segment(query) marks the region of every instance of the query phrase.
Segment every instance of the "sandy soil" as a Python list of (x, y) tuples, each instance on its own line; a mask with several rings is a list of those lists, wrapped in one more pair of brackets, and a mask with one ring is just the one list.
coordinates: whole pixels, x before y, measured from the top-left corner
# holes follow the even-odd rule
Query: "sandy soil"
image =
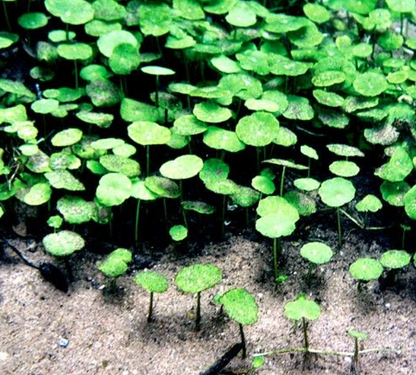
[[(310, 238), (307, 226), (298, 237), (284, 241), (284, 269), (289, 277), (288, 282), (276, 289), (271, 280), (271, 243), (254, 236), (230, 236), (225, 242), (192, 249), (190, 255), (166, 249), (154, 268), (168, 276), (172, 283), (169, 291), (155, 299), (155, 322), (146, 324), (148, 294), (136, 286), (132, 277), (136, 271), (119, 280), (120, 291), (117, 295), (106, 293), (105, 281), (97, 271), (96, 264), (102, 257), (87, 251), (76, 256), (75, 279), (67, 296), (42, 280), (37, 271), (25, 266), (7, 248), (0, 260), (0, 375), (66, 375), (197, 374), (208, 367), (232, 345), (239, 340), (238, 326), (220, 313), (219, 307), (211, 301), (214, 294), (232, 287), (244, 287), (255, 295), (260, 307), (259, 323), (246, 328), (249, 355), (278, 348), (299, 346), (302, 342), (301, 330), (294, 331), (293, 323), (283, 316), (284, 304), (304, 291), (322, 306), (322, 317), (309, 325), (311, 346), (342, 351), (352, 351), (352, 341), (346, 333), (346, 329), (356, 329), (369, 333), (370, 337), (365, 342), (365, 348), (378, 347), (403, 347), (401, 355), (381, 353), (365, 355), (362, 359), (362, 374), (416, 374), (415, 270), (411, 267), (402, 274), (396, 289), (381, 289), (378, 283), (368, 283), (362, 295), (357, 295), (356, 284), (348, 273), (348, 265), (358, 257), (366, 255), (377, 256), (392, 245), (377, 235), (372, 238), (353, 228), (347, 230), (346, 243), (336, 254), (332, 262), (319, 268), (311, 288), (307, 288), (305, 282), (307, 264), (298, 253), (304, 241), (320, 239), (336, 248), (336, 232), (321, 225)], [(202, 329), (197, 333), (194, 329), (194, 316), (195, 298), (179, 293), (173, 284), (174, 276), (181, 267), (198, 262), (216, 264), (224, 271), (223, 283), (202, 295)], [(302, 354), (267, 357), (265, 366), (257, 373), (264, 375), (350, 374), (350, 359), (346, 357), (312, 357), (306, 364)], [(223, 374), (246, 374), (250, 366), (250, 358), (245, 361), (237, 357)], [(40, 246), (34, 254), (26, 250), (26, 255), (36, 261), (47, 259)], [(69, 341), (67, 347), (59, 346), (62, 339)], [(18, 245), (24, 249), (28, 242), (18, 241)], [(138, 260), (134, 268), (141, 268)]]

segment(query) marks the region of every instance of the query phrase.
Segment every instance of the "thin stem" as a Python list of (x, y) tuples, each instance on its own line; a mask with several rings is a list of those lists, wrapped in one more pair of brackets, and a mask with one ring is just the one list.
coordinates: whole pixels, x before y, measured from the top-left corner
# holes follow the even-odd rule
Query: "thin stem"
[(311, 174), (311, 158), (308, 158), (308, 166), (307, 177), (309, 178)]
[(2, 1), (3, 5), (3, 7), (6, 23), (9, 30), (10, 31), (12, 31), (10, 21), (8, 15), (7, 7), (5, 1)]
[(222, 206), (221, 223), (221, 238), (224, 238), (225, 232), (225, 211), (226, 199), (226, 195), (223, 195)]
[(164, 218), (167, 226), (168, 218), (167, 203), (166, 198), (163, 198), (163, 202), (164, 214)]
[(69, 39), (69, 24), (66, 24), (65, 28), (66, 36), (66, 40), (68, 43)]
[(196, 318), (196, 330), (198, 331), (200, 329), (201, 313), (201, 292), (198, 292), (197, 295), (197, 301)]
[(357, 286), (358, 293), (360, 293), (361, 295), (362, 291), (362, 281), (359, 280)]
[(355, 337), (354, 340), (354, 362), (357, 367), (358, 367), (359, 361), (359, 351), (358, 338)]
[(342, 245), (342, 231), (341, 220), (340, 209), (338, 206), (337, 211), (337, 215), (338, 233), (338, 242), (340, 248)]
[[(188, 228), (188, 226), (186, 214), (185, 210), (181, 204), (181, 208), (184, 224), (185, 227)], [(180, 193), (180, 197), (181, 203), (183, 200), (183, 184), (182, 180), (179, 181)]]
[(400, 15), (400, 33), (403, 37), (404, 27), (404, 15), (402, 12)]
[(368, 211), (366, 211), (364, 215), (364, 219), (363, 228), (364, 230), (367, 226), (368, 222)]
[(147, 321), (149, 324), (152, 320), (153, 306), (153, 292), (150, 292), (150, 296), (149, 309), (148, 314)]
[(304, 339), (304, 345), (305, 351), (308, 351), (309, 347), (309, 343), (307, 331), (307, 323), (305, 318), (303, 316), (302, 320), (302, 324)]
[(240, 332), (241, 341), (242, 345), (242, 358), (245, 359), (247, 355), (246, 346), (246, 341), (244, 333), (243, 326), (242, 324), (239, 324)]
[(137, 203), (135, 221), (135, 245), (138, 246), (139, 238), (139, 221), (140, 209), (141, 201), (142, 200), (138, 199)]
[(155, 99), (155, 103), (156, 107), (159, 107), (159, 92), (158, 94), (159, 88), (159, 77), (160, 76), (156, 75), (156, 86)]
[(307, 285), (310, 286), (311, 284), (312, 272), (315, 267), (316, 266), (312, 263), (309, 264), (309, 265), (307, 277)]
[(148, 177), (150, 174), (150, 146), (148, 145), (144, 146), (146, 147), (146, 176)]
[(77, 60), (74, 60), (74, 66), (75, 82), (75, 88), (78, 89), (79, 87), (78, 73), (78, 69)]
[(282, 175), (281, 173), (280, 189), (280, 194), (281, 198), (283, 196), (284, 188), (285, 176), (286, 168), (287, 167), (283, 166)]
[[(188, 83), (191, 83), (190, 78), (190, 74), (189, 69), (188, 60), (185, 53), (183, 49), (182, 50), (182, 56), (184, 63), (185, 67), (186, 77)], [(188, 100), (188, 106), (190, 109), (190, 100)], [(189, 99), (189, 94), (188, 97), (187, 95), (188, 99)]]
[(402, 234), (402, 238), (401, 249), (405, 249), (405, 243), (406, 231), (403, 227)]
[[(280, 355), (292, 353), (308, 353), (324, 355), (329, 355), (349, 357), (354, 357), (354, 352), (347, 352), (327, 350), (316, 349), (308, 348), (307, 350), (303, 347), (301, 348), (284, 348), (262, 353), (258, 353), (254, 355), (254, 357), (263, 356)], [(396, 354), (400, 354), (402, 352), (399, 350), (387, 348), (372, 348), (365, 350), (359, 351), (359, 355), (368, 354), (378, 352), (391, 352)]]
[(274, 265), (274, 269), (275, 283), (279, 275), (278, 260), (278, 255), (277, 242), (278, 242), (277, 238), (274, 238), (273, 241), (273, 253)]

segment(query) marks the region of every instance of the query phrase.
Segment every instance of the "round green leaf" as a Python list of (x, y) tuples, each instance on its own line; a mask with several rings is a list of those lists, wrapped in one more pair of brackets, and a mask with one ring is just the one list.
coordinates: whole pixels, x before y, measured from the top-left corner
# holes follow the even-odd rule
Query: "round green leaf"
[(54, 99), (41, 99), (36, 101), (31, 104), (31, 109), (36, 113), (42, 114), (46, 114), (51, 113), (55, 111), (59, 108), (59, 101), (58, 101)]
[(52, 189), (51, 189), (49, 184), (47, 183), (38, 183), (34, 185), (29, 189), (29, 190), (24, 196), (23, 201), (27, 204), (31, 206), (36, 206), (41, 205), (49, 201), (51, 197), (52, 193)]
[(355, 176), (359, 173), (360, 169), (354, 162), (346, 161), (336, 161), (332, 163), (331, 163), (329, 167), (329, 170), (334, 174), (341, 177), (346, 177), (346, 178)]
[(65, 23), (73, 25), (80, 25), (84, 24), (93, 19), (94, 15), (94, 9), (87, 1), (83, 0), (45, 0), (45, 6), (48, 11), (53, 15), (60, 18)]
[(173, 160), (167, 162), (162, 165), (160, 169), (160, 173), (165, 177), (175, 180), (179, 180), (192, 178), (200, 172), (203, 167), (203, 163), (202, 159), (195, 155), (182, 155)]
[(180, 189), (177, 183), (167, 178), (159, 176), (150, 176), (146, 178), (144, 183), (147, 188), (157, 195), (164, 198), (175, 199), (180, 197)]
[[(401, 182), (393, 183), (386, 181), (381, 184), (380, 189), (383, 199), (390, 204), (394, 206), (400, 207), (405, 205), (404, 200), (405, 195), (410, 189), (409, 184), (403, 181)], [(411, 212), (410, 207), (410, 203), (413, 199), (408, 204), (409, 213)], [(416, 213), (414, 216), (412, 213), (412, 216), (416, 217)], [(413, 190), (412, 193), (409, 197), (413, 195)]]
[(279, 122), (272, 114), (262, 112), (258, 112), (240, 119), (236, 127), (236, 133), (240, 140), (246, 144), (257, 147), (262, 147), (271, 143), (278, 136)]
[(168, 279), (163, 275), (159, 273), (152, 271), (142, 271), (138, 272), (135, 278), (135, 282), (140, 286), (146, 290), (151, 293), (162, 293), (166, 292), (169, 286)]
[(361, 200), (356, 204), (355, 208), (360, 212), (372, 212), (374, 213), (378, 211), (382, 208), (382, 203), (379, 198), (371, 194), (368, 194)]
[(315, 201), (311, 196), (299, 191), (293, 190), (284, 194), (284, 198), (298, 211), (299, 215), (304, 216), (309, 216), (316, 213), (317, 209)]
[(300, 190), (309, 191), (307, 192), (315, 190), (319, 188), (321, 184), (320, 182), (312, 178), (300, 178), (295, 180), (294, 181), (294, 186)]
[(93, 52), (92, 48), (88, 44), (82, 43), (75, 43), (73, 44), (60, 44), (57, 49), (57, 54), (61, 57), (68, 60), (84, 60), (88, 59), (92, 56)]
[(219, 300), (220, 304), (224, 307), (224, 309), (231, 319), (242, 325), (248, 325), (255, 324), (258, 320), (258, 308), (257, 304), (253, 295), (248, 292), (245, 289), (240, 288), (234, 289), (228, 291), (221, 296)]
[(51, 140), (52, 145), (56, 147), (65, 147), (73, 145), (77, 143), (81, 140), (83, 133), (80, 129), (72, 128), (68, 128), (54, 135)]
[(315, 149), (311, 147), (306, 145), (302, 145), (300, 148), (300, 151), (301, 153), (309, 158), (316, 160), (319, 160), (319, 157)]
[(221, 160), (216, 158), (212, 158), (205, 161), (202, 169), (199, 174), (199, 178), (206, 184), (212, 183), (221, 180), (227, 179), (230, 169), (228, 165)]
[(323, 202), (327, 205), (331, 207), (340, 207), (354, 199), (356, 190), (353, 184), (349, 181), (345, 179), (340, 177), (335, 177), (337, 178), (330, 179), (323, 182), (318, 192)]
[(381, 275), (383, 271), (383, 268), (379, 261), (374, 259), (368, 258), (361, 258), (350, 265), (349, 270), (350, 274), (357, 280), (367, 282), (373, 280), (377, 280)]
[(303, 6), (303, 10), (305, 14), (308, 18), (314, 22), (319, 23), (319, 24), (324, 23), (330, 20), (331, 16), (327, 9), (321, 5), (317, 4), (308, 3)]
[(202, 102), (195, 105), (193, 110), (193, 114), (195, 115), (197, 119), (203, 122), (212, 123), (219, 123), (224, 122), (231, 118), (232, 114), (230, 110), (227, 108), (222, 107), (217, 104), (213, 102)]
[(230, 10), (228, 14), (225, 18), (228, 23), (236, 27), (248, 27), (254, 25), (256, 22), (256, 14), (250, 6), (244, 2), (237, 2), (237, 4)]
[(130, 179), (126, 176), (120, 173), (110, 173), (105, 175), (100, 179), (99, 184), (96, 191), (96, 196), (103, 205), (108, 207), (120, 205), (127, 199), (131, 196), (132, 184)]
[(333, 252), (329, 246), (323, 243), (319, 242), (311, 242), (302, 246), (300, 252), (301, 256), (308, 260), (314, 264), (324, 264), (329, 262), (333, 256)]
[(328, 147), (329, 151), (339, 156), (348, 157), (363, 157), (365, 156), (363, 152), (357, 148), (355, 147), (350, 146), (341, 144), (327, 144), (327, 149)]
[(122, 156), (112, 155), (105, 155), (100, 157), (99, 161), (101, 165), (109, 171), (112, 172), (122, 173), (128, 177), (135, 177), (140, 175), (141, 171), (139, 163), (134, 160)]
[(79, 224), (83, 223), (88, 222), (92, 219), (94, 215), (96, 210), (96, 205), (92, 202), (88, 202), (83, 199), (79, 197), (73, 196), (65, 196), (58, 200), (57, 205), (57, 210), (61, 213), (65, 220), (67, 222), (71, 224)]
[(141, 67), (141, 71), (147, 74), (159, 76), (162, 75), (172, 75), (176, 73), (172, 70), (171, 69), (158, 66), (147, 66), (142, 68)]
[(151, 201), (157, 199), (158, 195), (153, 192), (145, 186), (145, 182), (138, 179), (139, 178), (135, 178), (133, 179), (132, 180), (132, 187), (131, 196), (139, 200)]
[(43, 238), (43, 244), (47, 252), (54, 256), (60, 257), (63, 256), (68, 256), (72, 254), (76, 251), (80, 250), (84, 247), (85, 243), (84, 239), (76, 233), (71, 231), (64, 230), (57, 233), (49, 234)]
[(415, 11), (415, 0), (386, 0), (386, 2), (390, 9), (391, 9), (395, 12), (402, 13), (411, 13)]
[(257, 176), (252, 179), (251, 186), (263, 194), (268, 195), (270, 195), (274, 193), (275, 189), (275, 185), (272, 180), (264, 176)]
[(301, 319), (315, 320), (319, 318), (321, 314), (321, 310), (318, 304), (315, 302), (307, 299), (305, 295), (300, 295), (296, 301), (289, 302), (285, 304), (285, 308), (284, 313), (287, 318), (297, 321)]
[(390, 250), (382, 254), (380, 261), (380, 262), (382, 266), (388, 269), (400, 269), (405, 267), (409, 264), (412, 256), (405, 251), (403, 250)]
[(356, 91), (362, 95), (368, 97), (373, 97), (377, 96), (386, 91), (388, 85), (385, 76), (379, 73), (367, 72), (360, 75), (355, 79), (353, 84)]
[(353, 337), (356, 338), (360, 339), (364, 339), (368, 338), (368, 334), (359, 331), (353, 330), (348, 330), (348, 334)]
[(137, 48), (131, 44), (118, 44), (113, 50), (112, 54), (109, 60), (110, 67), (115, 74), (123, 75), (127, 75), (138, 68), (140, 64), (140, 57)]
[(204, 134), (203, 141), (206, 145), (214, 149), (225, 150), (231, 152), (237, 152), (241, 151), (245, 149), (245, 144), (238, 138), (236, 133), (232, 131), (223, 129), (215, 126), (209, 126)]
[(181, 225), (176, 225), (172, 227), (171, 227), (169, 231), (169, 235), (170, 235), (173, 241), (177, 241), (178, 242), (184, 240), (188, 235), (188, 230), (185, 226)]
[(200, 134), (206, 131), (207, 127), (204, 123), (200, 121), (193, 115), (184, 115), (176, 119), (174, 123), (174, 127), (173, 128), (176, 134), (187, 136), (188, 135), (195, 135)]
[(213, 287), (221, 281), (222, 277), (222, 272), (217, 266), (213, 265), (208, 265), (199, 264), (191, 266), (185, 267), (180, 270), (175, 279), (175, 282), (180, 291), (191, 294), (195, 294), (204, 291)]
[(156, 123), (147, 121), (137, 121), (128, 126), (128, 134), (131, 139), (137, 143), (146, 146), (151, 145), (164, 144), (168, 143), (171, 137), (171, 133), (169, 129)]
[(277, 136), (274, 140), (273, 143), (285, 147), (289, 147), (295, 145), (297, 142), (297, 137), (295, 133), (288, 129), (284, 127), (280, 126), (278, 130)]
[(84, 185), (72, 175), (69, 171), (65, 170), (56, 170), (58, 171), (48, 172), (43, 175), (55, 189), (63, 189), (71, 191), (84, 191), (85, 189)]
[(306, 121), (311, 120), (314, 116), (314, 110), (310, 104), (308, 99), (301, 97), (292, 95), (288, 95), (287, 97), (289, 101), (289, 106), (283, 114), (285, 118), (293, 120), (301, 120)]
[(406, 150), (402, 147), (397, 147), (388, 163), (385, 164), (378, 168), (374, 174), (384, 180), (391, 182), (398, 182), (402, 181), (412, 172), (413, 168), (413, 163)]
[(22, 15), (18, 18), (18, 23), (22, 28), (32, 30), (36, 29), (41, 28), (47, 25), (48, 21), (48, 17), (43, 13), (39, 12), (33, 12), (29, 13), (26, 13)]
[(114, 30), (99, 37), (97, 44), (99, 51), (105, 56), (110, 58), (112, 55), (116, 47), (122, 44), (128, 44), (136, 48), (138, 47), (138, 42), (134, 35), (128, 31), (122, 30)]

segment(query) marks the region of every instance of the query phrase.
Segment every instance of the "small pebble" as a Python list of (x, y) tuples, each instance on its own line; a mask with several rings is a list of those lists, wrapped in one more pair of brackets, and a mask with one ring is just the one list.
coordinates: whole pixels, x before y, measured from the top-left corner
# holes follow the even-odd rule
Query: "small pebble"
[(65, 348), (69, 345), (69, 340), (65, 339), (60, 339), (59, 342), (59, 346)]
[(9, 357), (8, 353), (4, 352), (0, 352), (0, 361), (4, 361)]
[(390, 303), (386, 303), (385, 306), (387, 309), (390, 309), (391, 305)]

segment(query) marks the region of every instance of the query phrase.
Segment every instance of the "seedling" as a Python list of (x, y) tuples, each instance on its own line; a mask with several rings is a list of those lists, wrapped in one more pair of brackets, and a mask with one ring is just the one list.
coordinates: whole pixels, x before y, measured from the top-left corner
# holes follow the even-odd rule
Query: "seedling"
[(84, 247), (85, 243), (84, 239), (78, 234), (74, 232), (66, 230), (64, 230), (57, 233), (50, 234), (44, 237), (42, 241), (46, 252), (60, 259), (63, 259), (70, 279), (72, 278), (72, 271), (69, 262), (68, 257), (74, 253), (74, 252), (79, 251)]
[(219, 299), (219, 304), (220, 302), (231, 319), (235, 321), (239, 324), (241, 341), (243, 348), (242, 358), (246, 358), (246, 341), (243, 326), (255, 324), (258, 320), (258, 307), (254, 297), (244, 289), (233, 289), (222, 295)]
[(196, 319), (196, 330), (200, 330), (201, 312), (201, 292), (211, 288), (218, 284), (222, 278), (222, 272), (216, 265), (210, 265), (196, 264), (198, 265), (189, 266), (181, 269), (178, 273), (175, 279), (175, 282), (179, 290), (188, 294), (197, 294)]
[(357, 373), (359, 370), (359, 358), (360, 354), (359, 345), (359, 340), (364, 340), (368, 338), (368, 334), (355, 330), (347, 330), (348, 334), (354, 339), (354, 352), (353, 363), (354, 369)]
[(300, 294), (295, 301), (290, 302), (286, 303), (284, 313), (287, 318), (292, 319), (296, 324), (300, 319), (302, 322), (302, 326), (304, 342), (304, 348), (306, 352), (309, 350), (309, 341), (308, 334), (307, 330), (308, 324), (307, 320), (315, 320), (319, 318), (321, 314), (321, 310), (318, 304), (314, 301), (308, 300), (304, 294)]
[(321, 198), (324, 203), (328, 206), (337, 208), (338, 238), (338, 243), (340, 247), (342, 244), (342, 227), (341, 222), (340, 207), (348, 203), (354, 198), (356, 190), (353, 184), (349, 181), (345, 179), (340, 177), (335, 178), (324, 181), (318, 191)]
[(283, 198), (281, 197), (275, 196), (273, 197), (268, 197), (260, 201), (257, 210), (257, 214), (261, 217), (256, 222), (256, 230), (266, 237), (273, 238), (274, 277), (276, 283), (279, 277), (278, 257), (281, 253), (281, 247), (280, 238), (292, 234), (295, 229), (295, 225), (299, 218), (298, 211)]
[(308, 157), (308, 168), (307, 177), (309, 178), (311, 174), (311, 159), (318, 160), (319, 160), (319, 157), (315, 149), (307, 145), (302, 145), (300, 148), (300, 152), (304, 155)]
[(370, 212), (374, 213), (378, 211), (382, 208), (382, 202), (375, 196), (371, 194), (368, 194), (361, 200), (356, 204), (355, 208), (360, 212), (364, 212), (365, 216), (364, 217), (364, 222), (363, 224), (364, 228), (367, 227), (368, 221), (368, 212)]
[(390, 250), (382, 254), (380, 261), (381, 265), (387, 270), (387, 279), (389, 283), (394, 284), (396, 280), (397, 274), (399, 270), (404, 268), (410, 263), (411, 259), (411, 255), (406, 252), (407, 251), (401, 250)]
[(350, 274), (358, 281), (357, 289), (360, 294), (362, 291), (362, 284), (370, 281), (379, 279), (379, 278), (383, 272), (383, 268), (379, 261), (374, 259), (368, 258), (360, 258), (350, 265), (349, 270)]
[(142, 271), (137, 274), (135, 278), (135, 282), (141, 287), (148, 291), (150, 294), (149, 310), (148, 311), (147, 322), (149, 323), (152, 321), (154, 293), (162, 293), (166, 292), (169, 286), (168, 279), (163, 275), (159, 273), (152, 271)]
[(188, 235), (188, 229), (182, 225), (176, 225), (172, 227), (171, 227), (169, 231), (169, 235), (170, 235), (173, 241), (178, 242), (183, 241)]
[(308, 270), (307, 280), (307, 284), (310, 285), (312, 272), (317, 265), (321, 265), (329, 262), (333, 256), (333, 252), (329, 246), (325, 244), (318, 242), (311, 242), (302, 246), (300, 252), (301, 256), (308, 260), (310, 262)]
[(110, 279), (110, 290), (113, 291), (116, 289), (116, 283), (118, 278), (126, 273), (128, 269), (128, 265), (132, 260), (132, 254), (129, 250), (122, 248), (118, 248), (108, 255), (104, 261), (98, 267), (101, 272)]
[(147, 74), (154, 75), (156, 80), (156, 92), (155, 103), (157, 108), (159, 105), (159, 84), (160, 86), (159, 80), (159, 76), (174, 75), (175, 73), (174, 71), (168, 68), (161, 67), (157, 66), (148, 66), (141, 68), (141, 71)]

